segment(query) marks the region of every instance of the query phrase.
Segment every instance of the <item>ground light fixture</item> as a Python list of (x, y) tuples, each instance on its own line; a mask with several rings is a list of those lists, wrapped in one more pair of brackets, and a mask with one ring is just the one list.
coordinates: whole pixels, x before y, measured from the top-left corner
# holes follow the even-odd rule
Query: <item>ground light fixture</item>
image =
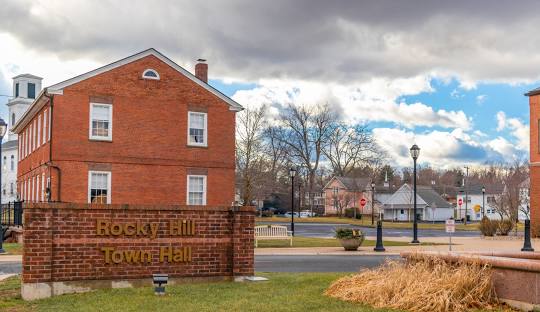
[(166, 287), (162, 286), (168, 283), (168, 274), (153, 274), (153, 284), (156, 285), (154, 289), (155, 289), (155, 294), (158, 295), (165, 295), (165, 288)]
[(413, 160), (414, 167), (413, 174), (413, 181), (414, 191), (413, 198), (414, 198), (413, 202), (414, 206), (413, 207), (414, 211), (413, 224), (413, 239), (411, 243), (414, 244), (419, 244), (418, 235), (417, 212), (417, 175), (416, 171), (417, 165), (417, 160), (419, 156), (420, 152), (420, 148), (415, 144), (410, 148), (410, 153)]
[[(2, 224), (3, 211), (2, 198), (1, 199), (2, 192), (0, 192), (0, 254), (5, 253), (5, 251), (3, 248), (3, 244), (4, 232)], [(5, 121), (1, 118), (0, 119), (0, 160), (2, 159), (1, 152), (1, 146), (3, 138), (7, 131), (7, 125)], [(0, 185), (2, 185), (1, 178), (2, 174), (1, 169), (2, 171), (2, 166), (0, 166)]]
[(289, 175), (291, 178), (291, 231), (293, 238), (295, 233), (294, 226), (294, 204), (295, 200), (294, 191), (294, 180), (296, 173), (296, 169), (293, 167), (291, 167), (289, 171)]

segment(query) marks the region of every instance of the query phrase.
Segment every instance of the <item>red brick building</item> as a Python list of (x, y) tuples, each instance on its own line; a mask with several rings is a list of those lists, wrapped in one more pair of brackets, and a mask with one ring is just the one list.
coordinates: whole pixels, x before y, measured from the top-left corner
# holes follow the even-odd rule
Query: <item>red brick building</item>
[(540, 236), (540, 139), (539, 135), (540, 127), (540, 88), (538, 88), (524, 94), (529, 97), (530, 111), (530, 215), (533, 232), (532, 233), (536, 236)]
[(208, 65), (202, 60), (195, 66), (195, 76), (152, 48), (43, 89), (27, 111), (14, 126), (13, 131), (19, 135), (18, 189), (23, 200), (32, 202), (43, 201), (108, 203), (125, 204), (229, 205), (234, 201), (235, 141), (235, 113), (243, 109), (240, 105), (207, 84)]

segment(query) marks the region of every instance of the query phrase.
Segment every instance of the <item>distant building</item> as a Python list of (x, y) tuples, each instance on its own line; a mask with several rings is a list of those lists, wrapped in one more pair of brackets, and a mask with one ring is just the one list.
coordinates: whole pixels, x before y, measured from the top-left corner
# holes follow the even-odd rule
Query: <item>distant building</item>
[[(323, 189), (325, 199), (324, 214), (327, 215), (338, 215), (340, 212), (345, 214), (345, 209), (356, 207), (360, 208), (362, 214), (370, 214), (372, 210), (371, 195), (371, 179), (367, 178), (351, 178), (334, 176), (326, 185)], [(363, 208), (361, 207), (360, 202), (361, 198), (365, 198), (367, 202)]]
[[(417, 186), (417, 220), (422, 221), (443, 221), (453, 217), (454, 213), (452, 205), (446, 201), (432, 188), (428, 186)], [(384, 212), (384, 219), (391, 221), (413, 221), (414, 217), (414, 197), (413, 188), (407, 184), (404, 184), (384, 202), (383, 206)]]
[(462, 200), (461, 208), (458, 203), (456, 206), (456, 219), (464, 219), (466, 215), (468, 221), (480, 221), (482, 218), (482, 210), (484, 215), (490, 219), (500, 219), (500, 215), (496, 211), (493, 205), (497, 197), (501, 195), (504, 187), (495, 185), (485, 186), (485, 194), (482, 194), (482, 189), (484, 186), (480, 185), (469, 185), (466, 190), (464, 187), (459, 188), (457, 196), (457, 201)]
[(14, 125), (28, 109), (37, 95), (41, 90), (42, 78), (29, 74), (22, 74), (13, 77), (13, 86), (12, 93), (14, 97), (8, 101), (7, 105), (8, 109), (8, 131), (5, 137), (5, 141), (2, 145), (2, 183), (1, 187), (2, 197), (2, 203), (14, 201), (18, 199), (17, 182), (17, 172), (19, 155), (18, 152), (18, 135), (12, 131)]

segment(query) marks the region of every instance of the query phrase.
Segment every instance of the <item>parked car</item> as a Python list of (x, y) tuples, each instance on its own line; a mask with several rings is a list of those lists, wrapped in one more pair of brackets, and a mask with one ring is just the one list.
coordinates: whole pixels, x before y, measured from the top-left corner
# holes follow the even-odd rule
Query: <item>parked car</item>
[[(289, 217), (289, 219), (292, 215), (291, 212), (288, 212), (284, 214), (284, 217)], [(294, 214), (294, 217), (299, 217), (299, 214), (296, 212), (292, 213)]]
[(301, 219), (302, 218), (315, 217), (316, 215), (315, 213), (310, 211), (311, 210), (302, 210), (299, 215)]

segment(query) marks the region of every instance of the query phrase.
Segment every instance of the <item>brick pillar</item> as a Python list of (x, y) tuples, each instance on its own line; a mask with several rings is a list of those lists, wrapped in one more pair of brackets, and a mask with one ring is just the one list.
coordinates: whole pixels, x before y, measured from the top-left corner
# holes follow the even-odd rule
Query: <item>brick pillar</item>
[(23, 253), (22, 288), (21, 292), (23, 299), (27, 300), (51, 297), (52, 290), (48, 283), (53, 279), (52, 272), (52, 257), (53, 225), (54, 211), (51, 209), (44, 209), (34, 208), (37, 204), (25, 204), (24, 211), (24, 223), (25, 227), (23, 233)]
[(254, 237), (255, 215), (255, 208), (244, 206), (242, 207), (233, 207), (232, 216), (233, 235), (232, 240), (232, 259), (233, 277), (252, 276), (254, 275)]
[(540, 166), (530, 166), (530, 207), (531, 229), (531, 233), (532, 237), (540, 237)]

